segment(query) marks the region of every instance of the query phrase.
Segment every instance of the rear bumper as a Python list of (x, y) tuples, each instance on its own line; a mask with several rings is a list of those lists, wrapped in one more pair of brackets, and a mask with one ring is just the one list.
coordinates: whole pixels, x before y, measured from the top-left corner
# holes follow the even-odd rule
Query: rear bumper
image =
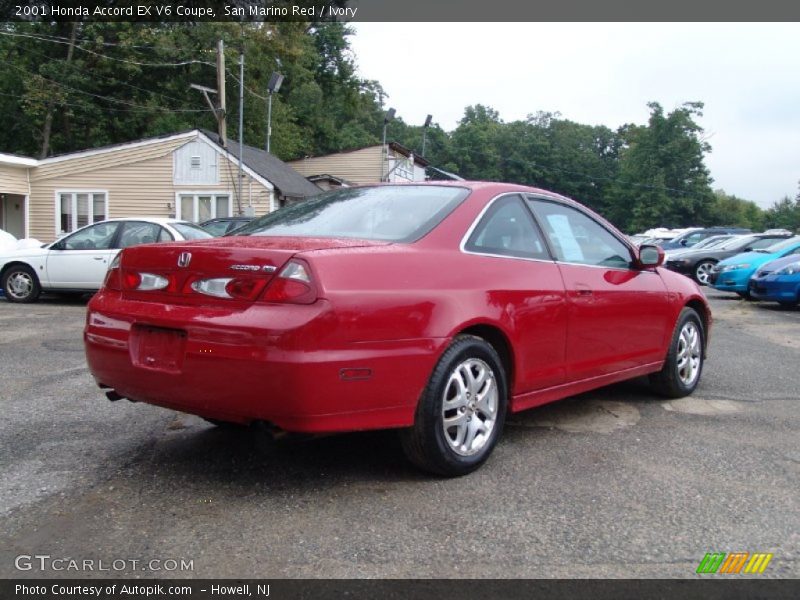
[(666, 262), (664, 266), (671, 271), (679, 273), (684, 275), (689, 276), (693, 273), (693, 265), (688, 265), (681, 263)]
[[(255, 304), (244, 310), (173, 306), (124, 300), (104, 290), (90, 302), (84, 336), (88, 366), (99, 385), (110, 387), (126, 398), (216, 419), (245, 423), (264, 420), (288, 431), (319, 432), (411, 426), (417, 402), (446, 342), (444, 338), (358, 342), (337, 341), (334, 333), (342, 329), (325, 300), (308, 306)], [(176, 362), (155, 360), (145, 366), (137, 337), (142, 326), (183, 332)]]

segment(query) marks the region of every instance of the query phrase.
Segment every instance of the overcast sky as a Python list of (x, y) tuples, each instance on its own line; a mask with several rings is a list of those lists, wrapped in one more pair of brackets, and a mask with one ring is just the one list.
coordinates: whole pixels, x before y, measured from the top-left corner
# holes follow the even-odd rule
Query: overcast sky
[(584, 124), (602, 124), (614, 129), (625, 123), (645, 124), (649, 114), (646, 102), (657, 101), (668, 111), (689, 100), (705, 102), (704, 116), (699, 121), (713, 150), (705, 159), (714, 180), (713, 186), (767, 207), (784, 196), (796, 197), (800, 175), (800, 24), (730, 24), (482, 23), (355, 23), (356, 34), (351, 39), (361, 77), (378, 80), (389, 96), (387, 102), (407, 124), (422, 124), (428, 113), (448, 132), (455, 128), (466, 106), (479, 103), (493, 107), (507, 123), (539, 111), (559, 111), (563, 117)]

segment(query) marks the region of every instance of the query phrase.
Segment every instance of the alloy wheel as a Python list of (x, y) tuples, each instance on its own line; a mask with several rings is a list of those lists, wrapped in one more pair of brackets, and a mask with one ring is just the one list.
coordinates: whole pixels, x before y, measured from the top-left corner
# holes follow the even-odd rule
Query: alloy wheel
[(451, 373), (442, 398), (442, 417), (445, 440), (453, 451), (462, 456), (471, 456), (479, 453), (490, 440), (497, 419), (498, 407), (498, 390), (495, 374), (485, 361), (475, 358), (469, 358), (458, 365)]

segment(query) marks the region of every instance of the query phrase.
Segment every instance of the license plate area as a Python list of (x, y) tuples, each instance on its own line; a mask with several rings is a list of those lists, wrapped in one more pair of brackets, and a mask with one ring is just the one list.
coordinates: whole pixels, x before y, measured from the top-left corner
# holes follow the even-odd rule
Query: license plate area
[(132, 363), (138, 367), (150, 370), (171, 373), (181, 373), (187, 336), (184, 330), (164, 328), (145, 325), (134, 325), (131, 330), (131, 336), (129, 345)]

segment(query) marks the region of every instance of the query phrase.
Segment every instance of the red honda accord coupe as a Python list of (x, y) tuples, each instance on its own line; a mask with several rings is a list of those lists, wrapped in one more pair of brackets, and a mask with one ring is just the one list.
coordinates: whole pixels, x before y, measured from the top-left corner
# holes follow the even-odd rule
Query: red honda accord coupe
[(449, 476), (466, 474), (484, 463), (500, 437), (507, 411), (516, 412), (625, 379), (649, 374), (656, 392), (674, 398), (692, 393), (700, 379), (712, 319), (708, 304), (694, 281), (662, 268), (663, 252), (655, 246), (634, 247), (609, 223), (576, 202), (550, 192), (518, 185), (456, 182), (342, 188), (284, 208), (251, 222), (231, 237), (127, 248), (112, 263), (102, 289), (89, 303), (85, 334), (86, 355), (92, 375), (111, 399), (128, 398), (198, 415), (213, 422), (262, 423), (291, 432), (330, 432), (398, 427), (409, 460), (426, 470)]

